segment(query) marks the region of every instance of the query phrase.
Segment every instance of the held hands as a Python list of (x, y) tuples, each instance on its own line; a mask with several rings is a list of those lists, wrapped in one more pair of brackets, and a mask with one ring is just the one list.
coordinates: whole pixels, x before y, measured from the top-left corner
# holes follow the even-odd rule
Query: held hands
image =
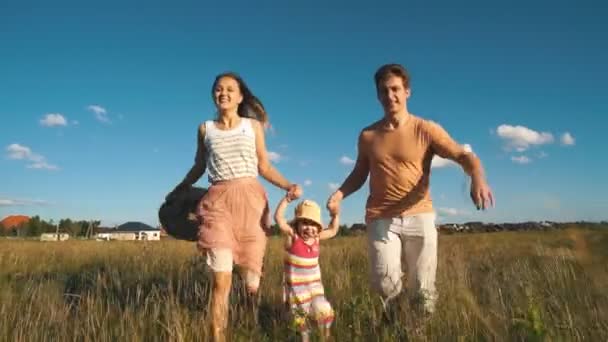
[(471, 198), (478, 210), (483, 210), (487, 209), (491, 206), (494, 207), (494, 198), (491, 190), (489, 186), (485, 180), (481, 177), (477, 176), (472, 178), (471, 188), (470, 193)]
[(340, 206), (343, 195), (341, 191), (337, 190), (330, 196), (327, 202), (327, 208), (331, 216), (336, 216), (339, 214), (340, 210)]
[(286, 198), (289, 202), (290, 202), (301, 197), (303, 192), (301, 187), (297, 184), (291, 184), (287, 191)]

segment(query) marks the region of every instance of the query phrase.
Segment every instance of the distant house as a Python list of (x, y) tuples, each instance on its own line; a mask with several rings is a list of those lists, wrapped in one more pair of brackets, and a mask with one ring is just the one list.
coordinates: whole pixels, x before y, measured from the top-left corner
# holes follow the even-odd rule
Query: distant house
[(132, 241), (136, 240), (137, 236), (137, 234), (136, 233), (128, 232), (116, 232), (112, 233), (112, 238), (113, 240)]
[(137, 240), (152, 241), (159, 241), (160, 239), (161, 231), (159, 230), (152, 230), (150, 231), (142, 231), (138, 232)]
[(94, 236), (95, 240), (100, 241), (110, 241), (111, 239), (111, 235), (112, 233), (111, 233), (102, 232), (94, 234)]
[(40, 241), (52, 242), (53, 241), (65, 241), (69, 239), (69, 234), (65, 233), (58, 233), (60, 234), (54, 233), (42, 233), (40, 237)]
[(95, 239), (99, 241), (108, 241), (112, 240), (121, 241), (160, 241), (161, 230), (152, 227), (142, 222), (127, 222), (113, 229), (105, 229), (99, 232), (95, 235)]

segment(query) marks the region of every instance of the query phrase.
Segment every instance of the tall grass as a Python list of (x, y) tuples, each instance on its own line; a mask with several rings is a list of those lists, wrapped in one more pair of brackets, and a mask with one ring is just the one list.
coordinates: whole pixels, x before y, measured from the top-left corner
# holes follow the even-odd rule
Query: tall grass
[[(378, 296), (370, 291), (368, 283), (366, 245), (364, 237), (341, 237), (323, 243), (321, 262), (326, 294), (336, 310), (336, 321), (332, 329), (333, 339), (341, 341), (446, 340), (480, 341), (493, 340), (573, 340), (607, 341), (608, 335), (608, 230), (569, 229), (561, 231), (447, 235), (440, 237), (439, 261), (437, 286), (440, 296), (435, 314), (429, 317), (421, 314), (417, 304), (404, 295), (397, 300), (396, 313), (389, 317), (383, 314)], [(211, 278), (192, 244), (178, 241), (144, 242), (115, 242), (71, 241), (59, 243), (44, 243), (33, 241), (0, 240), (0, 340), (12, 341), (208, 341), (207, 328)], [(258, 314), (254, 317), (236, 273), (230, 304), (230, 335), (234, 341), (287, 341), (296, 339), (283, 309), (281, 282), (282, 257), (281, 240), (272, 238), (267, 253)]]

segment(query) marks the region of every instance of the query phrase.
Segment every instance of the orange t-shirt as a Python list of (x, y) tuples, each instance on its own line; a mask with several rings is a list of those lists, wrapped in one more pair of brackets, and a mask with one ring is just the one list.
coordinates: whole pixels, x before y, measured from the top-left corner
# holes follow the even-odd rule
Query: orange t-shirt
[(370, 174), (370, 192), (366, 206), (366, 222), (379, 218), (391, 218), (433, 211), (432, 201), (430, 197), (429, 186), (432, 159), (435, 154), (445, 158), (455, 158), (465, 151), (463, 147), (453, 140), (445, 130), (438, 124), (410, 114), (405, 122), (395, 129), (389, 130), (379, 121), (364, 129), (361, 133), (359, 144), (359, 149), (363, 156), (367, 156)]

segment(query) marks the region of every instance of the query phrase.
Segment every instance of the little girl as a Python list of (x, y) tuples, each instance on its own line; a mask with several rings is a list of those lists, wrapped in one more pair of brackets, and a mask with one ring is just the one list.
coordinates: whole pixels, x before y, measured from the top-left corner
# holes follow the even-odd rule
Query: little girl
[(305, 200), (299, 203), (295, 209), (295, 217), (291, 222), (287, 223), (283, 215), (290, 200), (287, 196), (280, 201), (275, 213), (275, 220), (286, 237), (285, 246), (287, 253), (285, 258), (284, 277), (284, 299), (289, 305), (294, 322), (301, 334), (303, 341), (309, 341), (309, 321), (316, 323), (325, 337), (329, 337), (329, 329), (334, 319), (334, 313), (331, 305), (324, 296), (324, 289), (321, 279), (321, 272), (319, 264), (319, 241), (334, 237), (337, 233), (339, 226), (339, 215), (332, 216), (328, 229), (324, 230), (321, 220), (321, 211), (319, 205), (313, 201)]

